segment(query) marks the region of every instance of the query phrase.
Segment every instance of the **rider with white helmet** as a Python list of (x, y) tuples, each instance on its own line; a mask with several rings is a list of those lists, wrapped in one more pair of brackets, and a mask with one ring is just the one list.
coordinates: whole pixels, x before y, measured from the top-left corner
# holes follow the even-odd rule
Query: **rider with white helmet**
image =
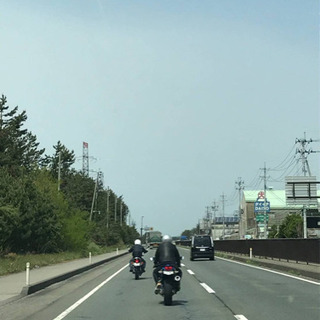
[(181, 258), (178, 250), (174, 244), (172, 242), (172, 237), (169, 235), (164, 235), (162, 238), (162, 242), (157, 249), (154, 260), (154, 267), (153, 276), (154, 280), (156, 283), (155, 293), (158, 294), (160, 290), (161, 283), (159, 281), (159, 275), (158, 271), (161, 269), (162, 263), (166, 262), (170, 262), (176, 265), (180, 272), (179, 275), (182, 276), (182, 272), (180, 269), (180, 264)]
[(136, 239), (134, 242), (134, 244), (129, 250), (130, 253), (132, 253), (132, 258), (129, 263), (130, 267), (130, 270), (128, 271), (132, 272), (131, 265), (131, 261), (136, 257), (140, 257), (143, 262), (143, 266), (142, 268), (144, 273), (146, 265), (146, 261), (142, 258), (143, 253), (147, 253), (148, 251), (141, 245), (141, 241), (140, 239)]
[(167, 235), (165, 235), (162, 237), (162, 241), (165, 242), (171, 242), (172, 240), (171, 236)]

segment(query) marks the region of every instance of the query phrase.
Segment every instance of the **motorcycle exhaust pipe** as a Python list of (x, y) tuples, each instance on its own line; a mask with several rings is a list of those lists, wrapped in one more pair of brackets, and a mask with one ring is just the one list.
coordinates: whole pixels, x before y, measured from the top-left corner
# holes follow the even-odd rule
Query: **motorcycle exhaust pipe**
[(177, 275), (178, 276), (175, 276), (174, 280), (176, 281), (180, 281), (181, 279), (181, 277)]

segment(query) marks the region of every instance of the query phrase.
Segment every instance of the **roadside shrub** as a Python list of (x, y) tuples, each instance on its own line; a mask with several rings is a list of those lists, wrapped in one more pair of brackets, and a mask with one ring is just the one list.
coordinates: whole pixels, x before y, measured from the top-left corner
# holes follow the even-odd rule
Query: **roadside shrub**
[(68, 251), (79, 251), (79, 252), (88, 250), (87, 249), (90, 230), (90, 226), (89, 221), (85, 219), (86, 212), (81, 212), (77, 211), (72, 214), (64, 218), (63, 225), (63, 233), (64, 249)]

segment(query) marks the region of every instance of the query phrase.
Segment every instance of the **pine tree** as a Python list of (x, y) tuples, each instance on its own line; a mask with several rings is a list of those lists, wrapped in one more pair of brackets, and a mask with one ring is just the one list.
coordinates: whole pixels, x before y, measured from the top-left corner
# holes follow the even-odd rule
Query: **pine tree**
[(17, 106), (11, 110), (7, 103), (7, 99), (3, 94), (0, 100), (0, 166), (9, 168), (11, 174), (16, 175), (21, 167), (29, 171), (39, 166), (44, 149), (38, 149), (39, 144), (35, 135), (23, 128), (24, 124), (27, 119), (26, 111), (18, 112), (18, 106)]

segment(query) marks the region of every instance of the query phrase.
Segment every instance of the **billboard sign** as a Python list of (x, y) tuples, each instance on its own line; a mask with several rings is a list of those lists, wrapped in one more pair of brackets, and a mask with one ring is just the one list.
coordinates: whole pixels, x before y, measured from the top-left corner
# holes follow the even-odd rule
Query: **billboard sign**
[(254, 204), (254, 211), (255, 213), (259, 213), (270, 212), (270, 202), (268, 201), (266, 201), (266, 209), (265, 206), (265, 202), (263, 201), (255, 201)]
[(287, 176), (285, 179), (286, 185), (285, 189), (286, 197), (286, 201), (287, 205), (318, 205), (317, 186), (316, 176)]

